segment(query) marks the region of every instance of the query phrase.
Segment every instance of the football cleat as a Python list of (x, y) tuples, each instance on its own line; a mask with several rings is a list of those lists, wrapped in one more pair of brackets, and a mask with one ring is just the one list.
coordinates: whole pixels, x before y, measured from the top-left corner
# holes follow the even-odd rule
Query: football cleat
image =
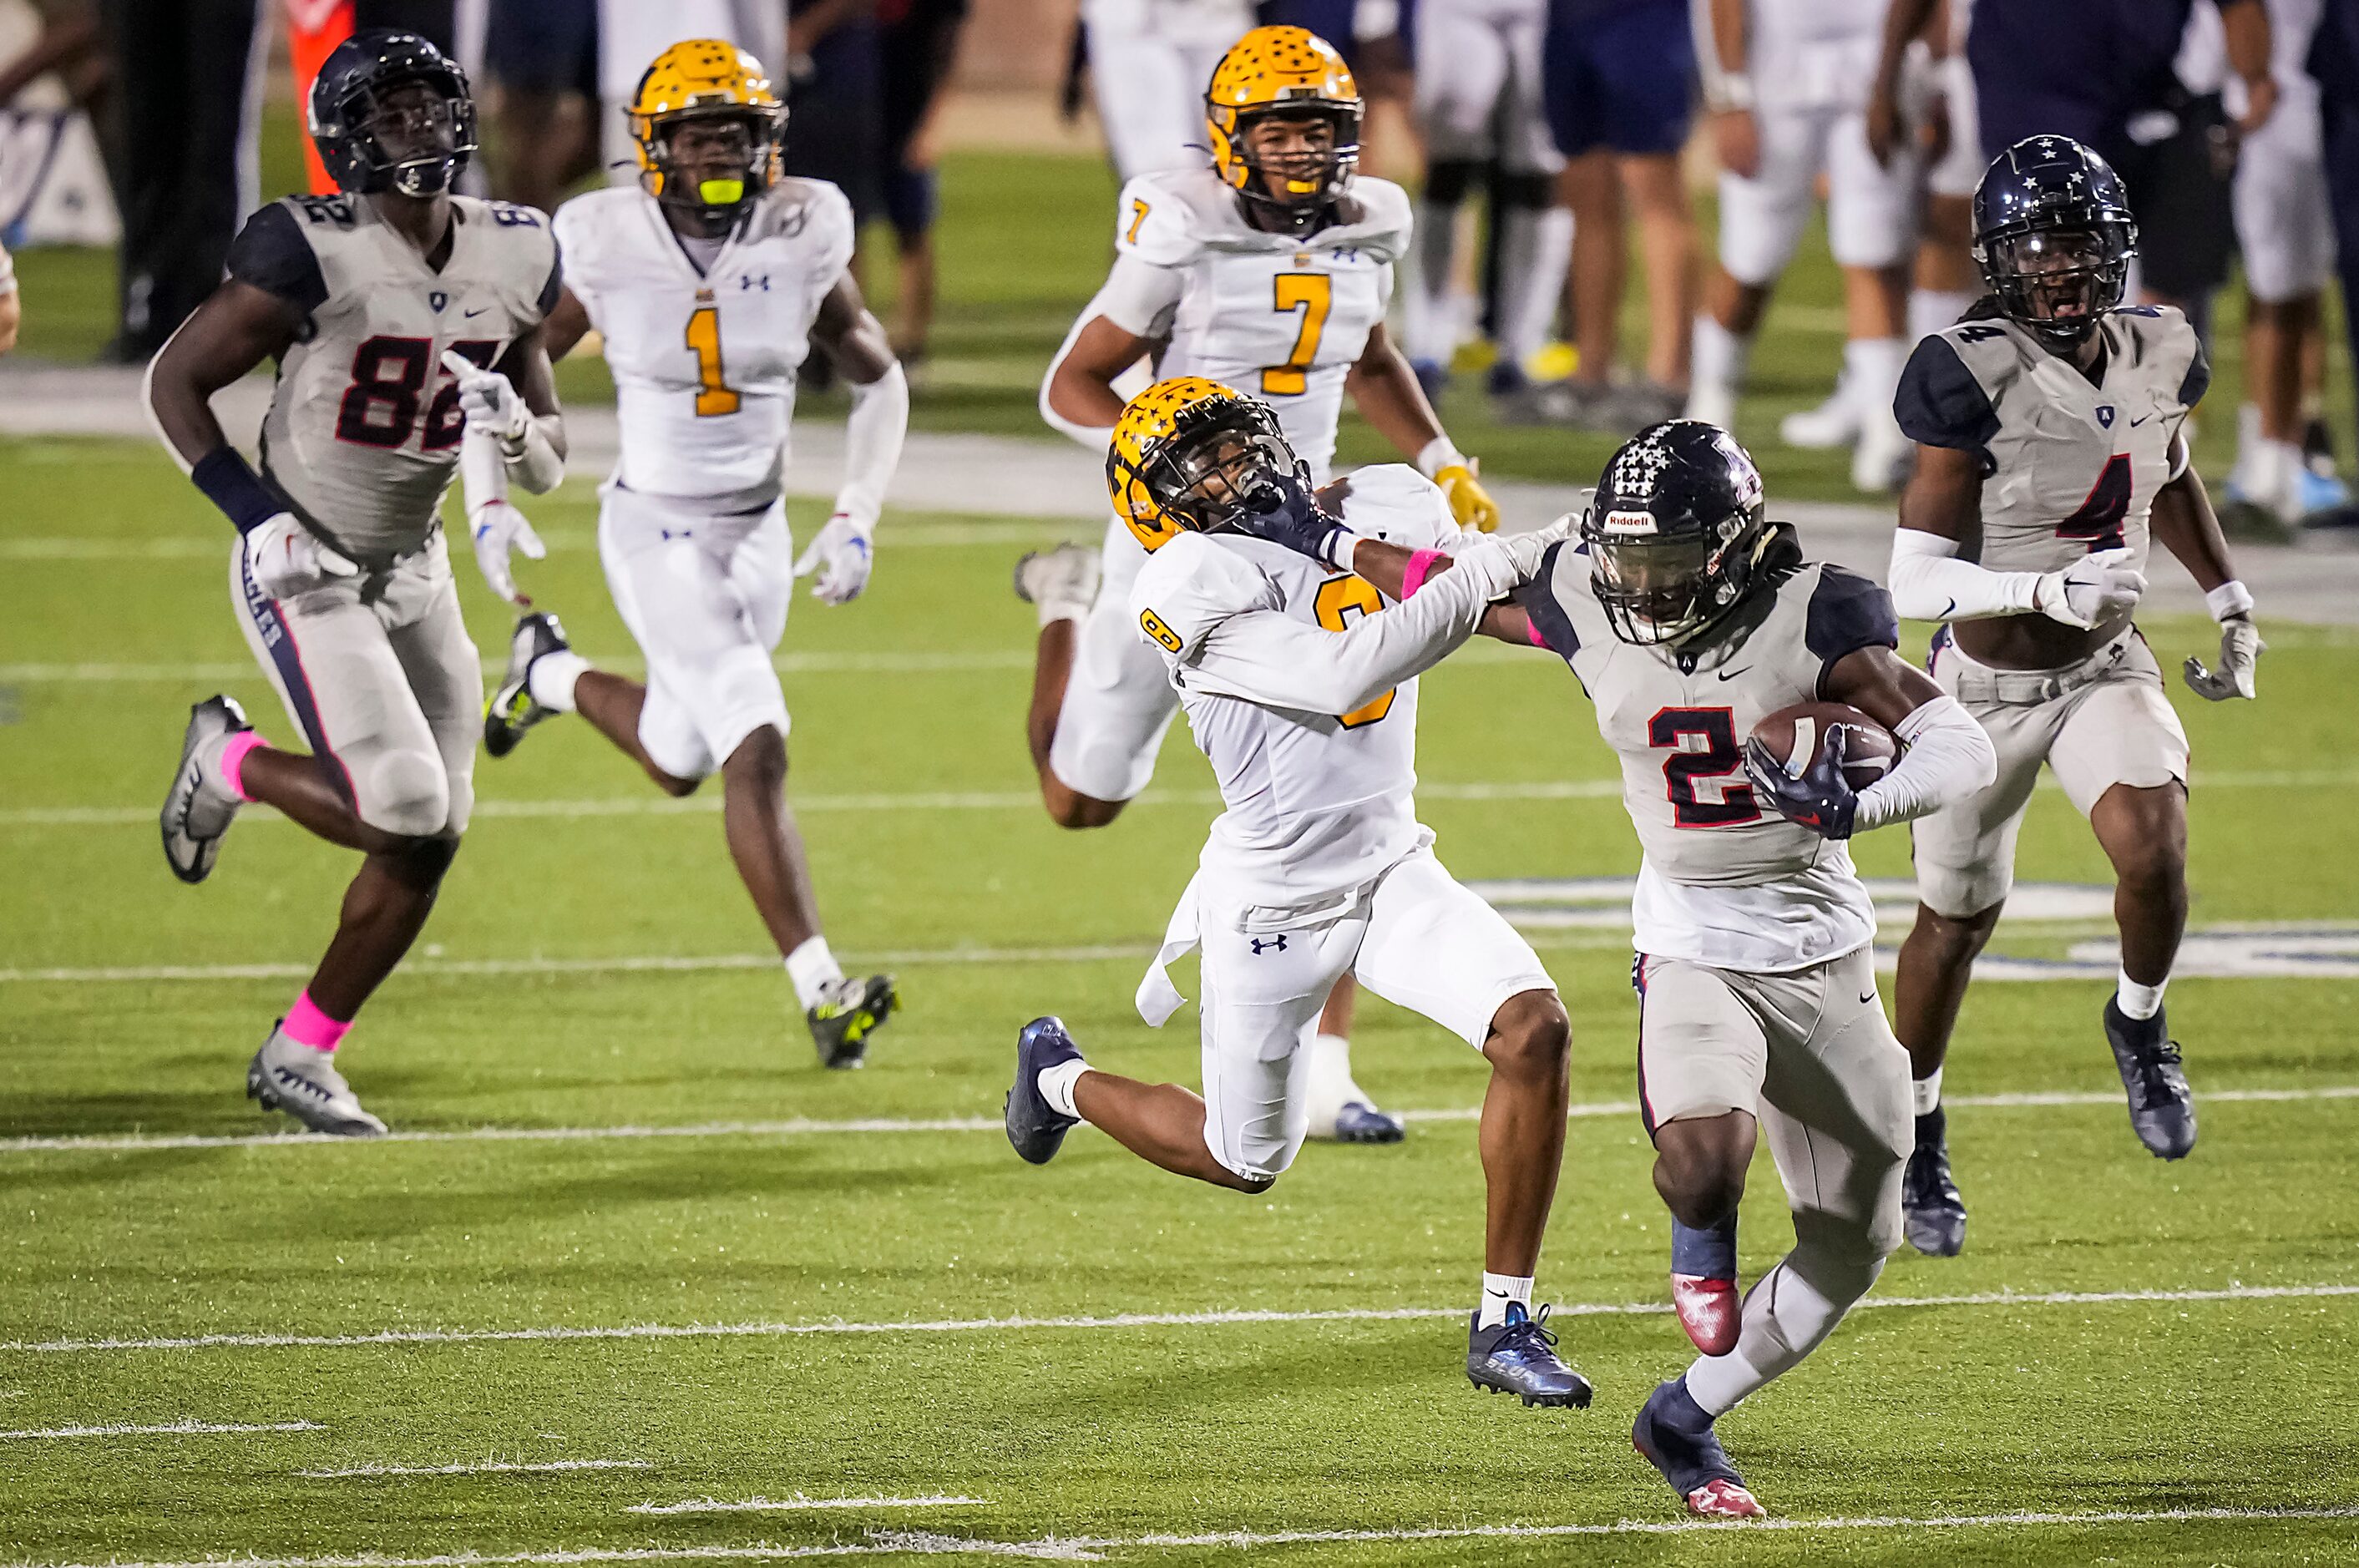
[(1706, 1356), (1723, 1356), (1734, 1347), (1741, 1327), (1742, 1300), (1737, 1288), (1736, 1220), (1734, 1214), (1717, 1225), (1701, 1230), (1671, 1219), (1671, 1294), (1675, 1312), (1689, 1339)]
[(1341, 1036), (1316, 1034), (1304, 1049), (1312, 1053), (1301, 1079), (1301, 1094), (1305, 1106), (1307, 1137), (1315, 1140), (1358, 1144), (1392, 1144), (1405, 1139), (1406, 1126), (1401, 1117), (1376, 1109), (1371, 1097), (1352, 1077), (1348, 1044)]
[(1646, 1402), (1634, 1424), (1631, 1440), (1636, 1452), (1653, 1465), (1682, 1499), (1690, 1514), (1709, 1518), (1760, 1518), (1767, 1513), (1737, 1474), (1712, 1430), (1712, 1419), (1691, 1399), (1682, 1377), (1661, 1383)]
[(1363, 1101), (1352, 1101), (1342, 1106), (1334, 1116), (1331, 1131), (1320, 1136), (1339, 1143), (1379, 1145), (1399, 1143), (1406, 1138), (1406, 1124), (1399, 1116), (1384, 1112)]
[(2196, 1116), (2178, 1043), (2168, 1038), (2165, 1013), (2158, 1009), (2151, 1020), (2132, 1020), (2120, 1011), (2117, 997), (2108, 997), (2104, 1013), (2104, 1028), (2126, 1093), (2132, 1127), (2142, 1143), (2157, 1157), (2166, 1160), (2182, 1159), (2193, 1149), (2197, 1134)]
[(1904, 1173), (1903, 1199), (1905, 1234), (1909, 1244), (1924, 1256), (1952, 1258), (1962, 1250), (1968, 1215), (1961, 1194), (1952, 1179), (1946, 1142), (1946, 1110), (1938, 1106), (1915, 1119), (1916, 1142)]
[(201, 757), (209, 751), (218, 757), (221, 742), (252, 727), (239, 704), (231, 697), (218, 694), (192, 706), (184, 737), (183, 751), (159, 818), (164, 855), (176, 878), (191, 885), (203, 881), (214, 866), (222, 839), (233, 822), (243, 800), (223, 784), (206, 779)]
[(1860, 438), (1862, 419), (1845, 378), (1841, 376), (1830, 397), (1818, 407), (1788, 414), (1780, 421), (1779, 435), (1783, 444), (1801, 450), (1832, 450), (1849, 446)]
[(1018, 561), (1014, 572), (1014, 591), (1018, 600), (1051, 610), (1068, 610), (1077, 615), (1089, 608), (1097, 595), (1103, 570), (1100, 550), (1068, 540), (1049, 550), (1027, 552)]
[(1506, 1322), (1489, 1328), (1480, 1327), (1480, 1313), (1472, 1314), (1466, 1371), (1472, 1385), (1489, 1391), (1517, 1395), (1525, 1406), (1588, 1408), (1593, 1394), (1590, 1383), (1559, 1358), (1553, 1349), (1558, 1337), (1544, 1327), (1549, 1310), (1545, 1304), (1534, 1318), (1520, 1302), (1509, 1302)]
[(1018, 1034), (1016, 1077), (1004, 1103), (1005, 1126), (1009, 1141), (1019, 1156), (1030, 1164), (1046, 1164), (1059, 1150), (1065, 1134), (1081, 1120), (1060, 1113), (1050, 1105), (1037, 1085), (1040, 1070), (1081, 1058), (1081, 1053), (1060, 1018), (1046, 1015), (1025, 1025)]
[(333, 1055), (293, 1040), (284, 1033), (282, 1018), (252, 1060), (246, 1074), (246, 1094), (265, 1110), (285, 1111), (315, 1133), (343, 1137), (375, 1137), (386, 1134), (387, 1125), (364, 1108), (334, 1064)]
[(514, 752), (530, 728), (560, 711), (540, 704), (530, 692), (529, 672), (534, 662), (547, 654), (571, 649), (561, 625), (555, 614), (538, 612), (522, 616), (515, 626), (506, 673), (485, 707), (484, 748), (495, 759)]
[(2299, 518), (2323, 513), (2331, 513), (2349, 505), (2353, 496), (2350, 487), (2330, 472), (2321, 474), (2305, 465), (2294, 473), (2292, 488), (2293, 510)]
[(1883, 495), (1900, 487), (1914, 450), (1913, 443), (1889, 414), (1878, 409), (1876, 417), (1864, 422), (1853, 453), (1852, 480), (1854, 489), (1865, 494)]
[(849, 1070), (863, 1067), (868, 1033), (884, 1023), (900, 1005), (895, 978), (887, 974), (861, 979), (850, 976), (833, 983), (806, 1015), (821, 1066), (833, 1070)]

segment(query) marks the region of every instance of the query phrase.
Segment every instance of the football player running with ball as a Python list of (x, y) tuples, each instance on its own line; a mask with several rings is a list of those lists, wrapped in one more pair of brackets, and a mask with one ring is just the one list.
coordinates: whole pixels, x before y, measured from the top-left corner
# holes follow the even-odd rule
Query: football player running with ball
[[(1049, 423), (1102, 454), (1125, 401), (1114, 384), (1145, 359), (1164, 377), (1193, 374), (1256, 394), (1272, 408), (1292, 448), (1325, 483), (1345, 393), (1376, 429), (1442, 489), (1457, 523), (1489, 531), (1498, 517), (1471, 463), (1451, 445), (1384, 322), (1397, 261), (1409, 245), (1411, 204), (1398, 185), (1356, 174), (1363, 106), (1355, 82), (1334, 48), (1300, 27), (1264, 27), (1248, 33), (1222, 58), (1204, 99), (1212, 163), (1132, 179), (1120, 196), (1114, 269), (1065, 340), (1042, 385), (1041, 411)], [(1038, 608), (1040, 627), (1027, 735), (1047, 810), (1059, 825), (1080, 829), (1108, 824), (1147, 786), (1177, 702), (1160, 659), (1137, 636), (1128, 592), (1147, 557), (1118, 515), (1097, 549), (1071, 543), (1023, 560), (1016, 591)], [(1315, 1054), (1313, 1136), (1393, 1142), (1404, 1130), (1352, 1082), (1345, 1040), (1349, 991), (1343, 992)]]
[[(232, 245), (225, 281), (178, 330), (149, 367), (146, 401), (168, 449), (239, 530), (230, 561), (230, 596), (250, 646), (311, 749), (309, 756), (269, 746), (226, 695), (196, 705), (160, 823), (168, 862), (184, 882), (203, 881), (242, 803), (260, 800), (364, 861), (343, 898), (338, 929), (310, 981), (250, 1063), (248, 1094), (325, 1134), (383, 1134), (334, 1065), (336, 1049), (368, 998), (422, 929), (469, 818), (483, 681), (476, 650), (465, 631), (438, 512), (466, 439), (532, 491), (560, 479), (564, 447), (542, 331), (560, 288), (558, 254), (542, 213), (451, 193), (474, 147), (475, 111), (463, 72), (420, 37), (371, 29), (339, 45), (321, 69), (309, 101), (309, 132), (341, 194), (290, 197), (257, 211)], [(208, 399), (268, 359), (278, 365), (256, 473), (228, 441)]]
[[(1909, 1144), (1908, 1061), (1879, 1005), (1871, 947), (1874, 910), (1846, 848), (1850, 836), (1970, 798), (1994, 777), (1993, 746), (1962, 707), (1896, 654), (1897, 622), (1884, 591), (1840, 568), (1805, 561), (1790, 525), (1765, 522), (1761, 479), (1751, 460), (1724, 430), (1683, 419), (1645, 430), (1612, 458), (1575, 538), (1552, 544), (1482, 629), (1563, 657), (1593, 702), (1599, 731), (1622, 761), (1625, 802), (1645, 852), (1634, 903), (1642, 1116), (1658, 1152), (1653, 1181), (1673, 1216), (1673, 1290), (1681, 1322), (1704, 1355), (1650, 1396), (1632, 1432), (1636, 1444), (1697, 1515), (1750, 1517), (1763, 1513), (1714, 1434), (1715, 1420), (1806, 1357), (1872, 1285), (1901, 1239), (1900, 1176)], [(1342, 534), (1333, 523), (1293, 532), (1291, 517), (1245, 525), (1352, 567), (1403, 604), (1373, 620), (1415, 615), (1425, 594), (1450, 589), (1469, 559), (1424, 567), (1411, 550)], [(1795, 1247), (1735, 1307), (1736, 1213), (1757, 1137), (1765, 1134), (1786, 1187), (1795, 1225)], [(1821, 744), (1796, 738), (1789, 762), (1747, 735), (1791, 705), (1822, 702), (1852, 705), (1907, 745), (1896, 767), (1864, 789), (1846, 777), (1847, 729), (1830, 725)]]
[(1175, 690), (1225, 801), (1136, 1001), (1143, 1018), (1158, 1026), (1181, 1005), (1166, 966), (1201, 946), (1202, 1096), (1092, 1069), (1059, 1018), (1039, 1018), (1023, 1029), (1005, 1116), (1011, 1143), (1027, 1161), (1044, 1163), (1083, 1119), (1161, 1169), (1246, 1193), (1265, 1192), (1291, 1163), (1306, 1134), (1310, 1044), (1329, 992), (1343, 975), (1446, 1027), (1492, 1062), (1480, 1138), (1488, 1194), (1484, 1291), (1471, 1330), (1467, 1373), (1477, 1386), (1520, 1395), (1526, 1404), (1586, 1406), (1590, 1386), (1560, 1361), (1531, 1301), (1534, 1273), (1561, 1161), (1568, 1090), (1568, 1022), (1551, 981), (1521, 935), (1441, 867), (1413, 803), (1417, 676), (1466, 639), (1495, 597), (1530, 569), (1545, 541), (1532, 536), (1465, 544), (1444, 584), (1392, 612), (1351, 568), (1348, 548), (1307, 561), (1284, 546), (1241, 535), (1275, 512), (1346, 540), (1393, 540), (1427, 569), (1464, 542), (1440, 489), (1402, 465), (1362, 469), (1336, 487), (1339, 524), (1312, 500), (1309, 471), (1266, 404), (1198, 376), (1159, 382), (1127, 406), (1115, 430), (1107, 471), (1116, 506), (1150, 553), (1130, 589), (1125, 613)]
[[(821, 931), (803, 844), (784, 795), (789, 717), (770, 653), (782, 636), (794, 579), (816, 572), (813, 597), (835, 606), (859, 596), (871, 575), (873, 534), (906, 431), (909, 398), (903, 371), (847, 269), (855, 239), (851, 206), (835, 185), (777, 172), (785, 111), (754, 58), (726, 42), (699, 38), (669, 48), (645, 71), (629, 112), (642, 167), (639, 187), (600, 190), (568, 201), (555, 219), (569, 277), (549, 324), (550, 352), (560, 356), (594, 325), (616, 383), (622, 453), (603, 494), (598, 541), (612, 596), (647, 661), (646, 683), (592, 668), (569, 647), (555, 615), (533, 613), (517, 623), (508, 669), (485, 717), (485, 746), (501, 757), (550, 713), (577, 711), (672, 797), (687, 796), (715, 770), (723, 776), (724, 835), (736, 867), (786, 965), (823, 1066), (862, 1067), (869, 1035), (898, 1005), (892, 976), (846, 977)], [(830, 520), (797, 560), (780, 493), (798, 370), (814, 345), (843, 373), (852, 391), (845, 477)]]
[(1975, 255), (1991, 291), (1962, 321), (1919, 343), (1902, 377), (1895, 412), (1918, 450), (1895, 543), (1890, 582), (1901, 614), (1947, 623), (1935, 637), (1930, 671), (1991, 734), (2001, 761), (1995, 787), (1914, 825), (1919, 910), (1899, 955), (1895, 1020), (1913, 1060), (1918, 1136), (1908, 1178), (1908, 1239), (1922, 1252), (1949, 1257), (1962, 1248), (1967, 1212), (1951, 1175), (1940, 1091), (1942, 1066), (1974, 958), (1987, 942), (2011, 887), (2017, 833), (2043, 760), (2092, 828), (2115, 870), (2122, 973), (2102, 1016), (2138, 1138), (2158, 1158), (2183, 1158), (2195, 1143), (2196, 1113), (2161, 1002), (2184, 926), (2188, 743), (2152, 653), (2133, 623), (2151, 540), (2159, 540), (2191, 572), (2222, 631), (2218, 667), (2186, 661), (2187, 684), (2207, 701), (2253, 697), (2261, 639), (2181, 429), (2210, 380), (2198, 336), (2176, 309), (2119, 307), (2136, 234), (2121, 183), (2104, 159), (2069, 137), (2038, 136), (2016, 144), (1991, 164), (1974, 198)]

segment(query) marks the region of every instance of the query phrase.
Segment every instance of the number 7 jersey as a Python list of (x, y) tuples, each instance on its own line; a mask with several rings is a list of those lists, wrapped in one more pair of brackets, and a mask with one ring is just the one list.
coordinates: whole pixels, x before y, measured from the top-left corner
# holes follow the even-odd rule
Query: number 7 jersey
[(741, 219), (707, 267), (700, 272), (653, 197), (636, 188), (605, 189), (577, 197), (560, 209), (554, 225), (566, 259), (566, 281), (601, 332), (616, 389), (622, 448), (614, 480), (633, 492), (717, 501), (734, 510), (766, 505), (779, 495), (799, 369), (809, 354), (815, 316), (851, 259), (854, 229), (850, 203), (838, 188), (821, 180), (779, 180)]

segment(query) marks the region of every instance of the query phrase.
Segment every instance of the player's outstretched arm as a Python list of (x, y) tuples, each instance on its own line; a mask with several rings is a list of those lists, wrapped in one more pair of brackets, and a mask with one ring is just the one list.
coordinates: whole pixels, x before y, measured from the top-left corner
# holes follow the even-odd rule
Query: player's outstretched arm
[[(1410, 597), (1428, 582), (1451, 570), (1455, 558), (1437, 550), (1416, 550), (1372, 539), (1363, 539), (1355, 546), (1351, 559), (1353, 572), (1375, 585), (1385, 597), (1397, 603)], [(1474, 629), (1474, 633), (1522, 647), (1538, 646), (1527, 612), (1514, 604), (1495, 604), (1488, 606)]]
[(2224, 536), (2204, 485), (2186, 456), (2183, 443), (2174, 452), (2184, 466), (2157, 492), (2149, 517), (2154, 537), (2183, 565), (2206, 593), (2207, 606), (2222, 631), (2218, 665), (2210, 669), (2190, 656), (2182, 670), (2189, 688), (2210, 701), (2256, 697), (2256, 659), (2266, 647), (2253, 623), (2254, 596), (2236, 577)]
[(1408, 359), (1391, 340), (1383, 321), (1373, 326), (1362, 354), (1347, 376), (1345, 387), (1358, 410), (1403, 454), (1442, 490), (1457, 524), (1489, 534), (1499, 527), (1500, 510), (1477, 479), (1476, 465), (1449, 441)]
[(1916, 620), (1959, 621), (2035, 614), (2084, 630), (2134, 606), (2146, 589), (2145, 576), (2130, 565), (2126, 548), (2096, 551), (2055, 572), (1995, 572), (1960, 556), (1967, 544), (1977, 539), (1983, 475), (1979, 451), (1919, 442), (1916, 470), (1903, 496), (1889, 573), (1893, 603), (1899, 615)]

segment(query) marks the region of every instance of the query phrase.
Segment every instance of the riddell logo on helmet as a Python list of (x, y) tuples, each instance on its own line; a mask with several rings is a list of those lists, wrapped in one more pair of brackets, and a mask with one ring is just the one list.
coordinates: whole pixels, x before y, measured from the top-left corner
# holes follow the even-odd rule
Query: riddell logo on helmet
[(1615, 510), (1608, 513), (1604, 520), (1604, 531), (1609, 534), (1623, 535), (1648, 535), (1659, 531), (1656, 517), (1649, 511)]

